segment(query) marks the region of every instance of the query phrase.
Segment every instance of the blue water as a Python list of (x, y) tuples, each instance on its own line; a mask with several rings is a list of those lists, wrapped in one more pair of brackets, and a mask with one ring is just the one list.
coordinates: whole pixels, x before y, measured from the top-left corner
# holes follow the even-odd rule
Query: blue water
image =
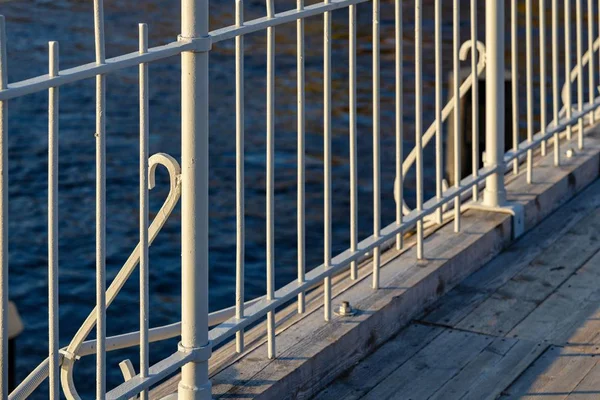
[[(47, 354), (47, 93), (37, 93), (9, 102), (10, 297), (17, 305), (26, 327), (19, 339), (17, 375), (22, 380)], [(60, 96), (59, 232), (60, 236), (60, 345), (66, 346), (95, 303), (95, 200), (94, 79), (61, 87)], [(233, 305), (235, 281), (235, 154), (233, 41), (216, 45), (211, 53), (210, 165), (210, 309), (214, 310)], [(107, 77), (107, 272), (111, 280), (138, 242), (138, 113), (137, 68), (130, 68)], [(68, 68), (94, 60), (92, 2), (79, 0), (38, 0), (1, 3), (0, 12), (7, 17), (9, 78), (12, 82), (47, 73), (47, 41), (59, 40), (61, 68)], [(277, 28), (276, 129), (275, 183), (276, 287), (280, 287), (296, 277), (296, 70), (295, 23)], [(248, 300), (265, 293), (265, 34), (257, 33), (246, 38), (246, 295)], [(307, 268), (318, 266), (322, 259), (323, 206), (322, 149), (322, 18), (310, 18), (306, 26), (306, 115), (306, 222)], [(349, 246), (347, 10), (334, 13), (333, 50), (333, 247), (336, 254)], [(107, 57), (137, 51), (137, 22), (148, 22), (151, 46), (174, 41), (179, 31), (179, 1), (105, 1)], [(358, 85), (359, 211), (359, 238), (369, 237), (372, 224), (371, 49), (370, 4), (359, 5)], [(150, 249), (150, 279), (151, 327), (180, 320), (180, 210), (178, 206)], [(180, 157), (180, 80), (179, 57), (150, 65), (150, 153), (163, 152)], [(382, 129), (381, 134), (383, 226), (394, 221), (393, 183), (394, 173), (394, 54), (392, 1), (382, 3)], [(108, 311), (108, 335), (138, 330), (138, 276), (136, 271)], [(413, 8), (405, 4), (405, 149), (413, 146)], [(425, 1), (424, 45), (425, 125), (433, 121), (433, 1)], [(211, 1), (211, 29), (232, 24), (234, 1)], [(93, 396), (93, 355), (77, 363), (77, 388), (88, 397)], [(109, 389), (122, 382), (117, 363), (127, 357), (137, 365), (137, 349), (108, 354)], [(167, 173), (160, 169), (157, 184), (151, 195), (151, 211), (156, 213), (168, 191)], [(175, 341), (151, 345), (152, 363), (175, 351)], [(432, 147), (425, 154), (426, 190), (432, 191), (434, 175)], [(248, 20), (265, 14), (263, 1), (249, 1), (245, 9)], [(451, 67), (451, 41), (444, 41), (444, 74)], [(444, 13), (444, 36), (451, 35), (450, 1)], [(462, 34), (465, 40), (468, 34), (468, 2), (464, 2)], [(278, 11), (294, 7), (294, 0), (277, 0)], [(406, 195), (411, 203), (414, 183), (412, 173), (407, 180)], [(47, 397), (45, 386), (36, 393), (41, 398)]]

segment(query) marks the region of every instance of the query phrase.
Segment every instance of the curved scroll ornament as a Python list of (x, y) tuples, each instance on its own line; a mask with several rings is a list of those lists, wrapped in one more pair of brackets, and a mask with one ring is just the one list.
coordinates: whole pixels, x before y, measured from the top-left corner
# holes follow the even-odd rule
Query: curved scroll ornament
[[(459, 53), (460, 61), (466, 61), (470, 51), (475, 47), (476, 51), (473, 56), (477, 57), (477, 64), (476, 73), (478, 78), (483, 72), (486, 65), (486, 51), (485, 44), (479, 41), (473, 47), (473, 41), (469, 40), (462, 43)], [(414, 147), (404, 161), (402, 167), (402, 176), (405, 176), (416, 160), (416, 150)], [(473, 84), (473, 74), (470, 74), (461, 85), (459, 91), (459, 98), (464, 97)], [(436, 132), (435, 120), (423, 135), (422, 139), (424, 148), (428, 144)], [(452, 96), (442, 111), (442, 123), (446, 120), (454, 108), (456, 101)], [(394, 197), (397, 203), (400, 198), (399, 191), (398, 178), (396, 177), (394, 188)], [(408, 215), (412, 211), (403, 200), (402, 208), (404, 215)]]
[[(594, 55), (594, 53), (600, 49), (600, 36), (593, 41), (592, 49), (588, 49), (582, 57), (580, 62), (582, 68), (589, 64), (590, 60)], [(573, 102), (569, 105), (567, 101), (568, 86), (566, 81), (563, 85), (561, 92), (561, 99), (563, 103), (563, 106), (560, 112), (561, 116), (565, 113), (568, 107), (574, 108), (577, 103)], [(569, 79), (571, 84), (575, 82), (578, 77), (579, 73), (579, 65), (577, 62), (570, 72)]]
[[(150, 246), (171, 214), (181, 195), (181, 187), (180, 178), (181, 168), (177, 161), (169, 155), (162, 153), (151, 155), (148, 161), (149, 165), (149, 189), (153, 189), (155, 185), (155, 178), (156, 168), (160, 165), (164, 166), (169, 172), (170, 184), (170, 190), (166, 199), (149, 228), (148, 242)], [(68, 399), (80, 400), (73, 381), (73, 370), (75, 361), (79, 358), (78, 353), (83, 343), (96, 324), (96, 308), (94, 308), (88, 316), (66, 349), (62, 351), (64, 358), (61, 368), (61, 383), (64, 393)], [(140, 244), (138, 244), (120, 270), (106, 292), (106, 307), (109, 307), (140, 261)]]

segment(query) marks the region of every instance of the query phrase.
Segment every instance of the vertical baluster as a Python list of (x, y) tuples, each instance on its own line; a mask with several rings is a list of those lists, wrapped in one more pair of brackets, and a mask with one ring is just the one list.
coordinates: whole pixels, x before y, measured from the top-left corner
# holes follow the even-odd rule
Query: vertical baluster
[[(443, 162), (443, 136), (442, 105), (442, 45), (442, 30), (443, 28), (441, 11), (441, 0), (436, 0), (434, 5), (435, 11), (435, 65), (435, 125), (436, 131), (435, 135), (436, 159), (436, 196), (439, 201), (442, 198)], [(437, 223), (441, 225), (443, 213), (441, 206), (436, 210), (437, 216)]]
[[(454, 173), (455, 187), (459, 188), (461, 180), (461, 159), (460, 136), (461, 132), (460, 125), (460, 90), (459, 70), (460, 66), (459, 61), (460, 35), (460, 4), (459, 0), (453, 0), (453, 87), (454, 109), (454, 130), (455, 134), (454, 139)], [(460, 196), (456, 196), (454, 203), (455, 218), (454, 221), (454, 232), (460, 232), (460, 213), (461, 201)]]
[[(553, 118), (555, 128), (558, 124), (559, 118), (559, 104), (560, 100), (559, 93), (559, 71), (558, 64), (559, 52), (558, 35), (559, 27), (558, 25), (559, 21), (558, 12), (559, 14), (558, 4), (558, 0), (552, 0), (552, 79), (553, 101)], [(554, 165), (559, 167), (560, 161), (560, 135), (558, 131), (554, 135)]]
[[(356, 5), (353, 4), (349, 6), (349, 121), (349, 140), (350, 144), (349, 148), (350, 154), (350, 248), (352, 252), (357, 250), (358, 235), (357, 220), (357, 148), (356, 125), (357, 120), (356, 113), (357, 108), (356, 97), (356, 42), (357, 38), (356, 33)], [(351, 267), (351, 277), (353, 280), (357, 279), (358, 273), (357, 262), (352, 260)]]
[[(0, 327), (0, 331), (2, 334), (0, 341), (0, 395), (4, 398), (8, 398), (8, 222), (8, 110), (6, 101), (0, 101), (0, 217)], [(6, 89), (8, 85), (7, 76), (7, 57), (6, 48), (7, 42), (4, 16), (0, 15), (0, 90)]]
[[(571, 80), (571, 7), (571, 0), (564, 0), (564, 19), (565, 41), (565, 74), (566, 102), (566, 119), (570, 121), (572, 114), (572, 103)], [(572, 126), (570, 122), (566, 127), (567, 139), (571, 141), (572, 135)]]
[[(478, 38), (477, 31), (477, 0), (471, 0), (471, 40), (473, 44), (471, 55), (471, 67), (473, 79), (472, 90), (472, 176), (477, 179), (479, 166), (479, 94), (478, 89), (479, 85), (477, 73), (477, 60), (478, 54), (476, 46)], [(473, 201), (478, 201), (478, 185), (473, 185)]]
[[(576, 3), (576, 47), (577, 55), (576, 53), (577, 65), (577, 86), (578, 110), (581, 114), (583, 110), (584, 96), (583, 89), (584, 91), (583, 60), (583, 36), (582, 27), (583, 21), (582, 0), (578, 0)], [(583, 135), (584, 125), (583, 116), (578, 117), (578, 148), (583, 149)]]
[[(533, 20), (532, 0), (525, 0), (525, 22), (526, 60), (527, 97), (527, 141), (531, 143), (533, 139), (533, 59), (532, 18)], [(533, 181), (533, 150), (527, 150), (527, 182), (530, 183)]]
[[(140, 186), (139, 190), (140, 214), (139, 230), (140, 242), (140, 273), (139, 277), (140, 293), (140, 377), (147, 377), (149, 369), (149, 274), (148, 233), (149, 219), (148, 215), (149, 211), (148, 161), (149, 153), (149, 95), (148, 64), (144, 63), (139, 65), (139, 122), (140, 126), (139, 149), (139, 170)], [(148, 30), (147, 25), (142, 23), (139, 27), (139, 54), (148, 53)], [(149, 391), (145, 390), (140, 395), (140, 399), (146, 399)]]
[[(533, 116), (533, 51), (532, 28), (532, 0), (526, 0), (526, 68), (527, 116), (527, 138), (528, 142), (532, 142), (533, 138), (534, 123)], [(532, 184), (533, 176), (533, 150), (527, 150), (527, 182)]]
[[(373, 0), (372, 25), (372, 40), (373, 52), (372, 56), (373, 80), (373, 165), (373, 235), (377, 240), (380, 235), (380, 30), (379, 26), (380, 18), (380, 0)], [(373, 274), (372, 285), (374, 289), (379, 289), (379, 283), (380, 253), (380, 248), (376, 247), (373, 251)]]
[[(594, 9), (593, 0), (588, 0), (587, 14), (588, 30), (588, 41), (589, 63), (589, 88), (588, 86), (589, 94), (589, 104), (593, 106), (595, 95), (595, 67), (593, 43), (594, 43)], [(595, 118), (594, 111), (591, 111), (589, 116), (590, 118), (590, 125), (594, 124)]]
[[(245, 250), (245, 218), (244, 169), (244, 92), (244, 36), (236, 36), (235, 42), (236, 52), (235, 58), (236, 80), (236, 304), (236, 318), (240, 319), (244, 317), (244, 278), (245, 262), (244, 258)], [(243, 25), (244, 21), (244, 4), (243, 0), (236, 0), (236, 24), (238, 27)], [(244, 349), (244, 333), (243, 329), (236, 332), (236, 351), (241, 354)]]
[[(59, 89), (52, 86), (49, 90), (48, 123), (48, 269), (48, 275), (49, 329), (49, 398), (54, 399), (60, 399), (59, 386), (59, 317), (58, 310), (59, 304), (58, 265), (58, 158), (59, 144), (58, 140), (59, 118)], [(49, 77), (58, 77), (59, 67), (59, 47), (58, 42), (49, 42)]]
[[(546, 109), (546, 53), (546, 24), (545, 17), (546, 11), (545, 4), (545, 0), (539, 0), (539, 33), (540, 55), (540, 123), (541, 125), (540, 130), (542, 135), (545, 135), (547, 126)], [(541, 144), (541, 155), (546, 156), (546, 140), (543, 140)]]
[[(423, 176), (422, 145), (422, 132), (423, 134), (422, 124), (423, 120), (422, 115), (422, 92), (423, 90), (422, 81), (422, 0), (415, 1), (415, 137), (416, 159), (416, 208), (419, 213), (423, 208)], [(421, 217), (417, 222), (417, 259), (420, 260), (424, 258), (423, 249), (423, 221)]]
[[(97, 323), (96, 398), (104, 398), (106, 390), (106, 358), (105, 354), (106, 324), (106, 299), (105, 295), (106, 277), (105, 271), (106, 239), (106, 136), (105, 128), (106, 118), (105, 77), (99, 74), (96, 78), (96, 299)], [(97, 64), (103, 64), (105, 60), (104, 23), (103, 0), (94, 0), (95, 51)]]
[[(274, 121), (274, 96), (275, 74), (275, 36), (274, 27), (268, 27), (267, 30), (267, 183), (267, 208), (266, 212), (267, 216), (267, 226), (266, 228), (267, 236), (267, 300), (270, 301), (274, 299)], [(271, 359), (275, 358), (276, 351), (275, 344), (275, 318), (274, 311), (269, 311), (267, 315), (268, 351), (268, 357)], [(267, 12), (268, 18), (274, 18), (274, 0), (267, 0)]]
[[(401, 225), (403, 220), (403, 195), (404, 179), (402, 171), (403, 155), (403, 60), (403, 18), (402, 9), (403, 5), (401, 0), (395, 0), (395, 91), (395, 119), (396, 125), (395, 129), (396, 137), (396, 176), (397, 182), (396, 221), (397, 225)], [(401, 232), (396, 235), (396, 249), (399, 250), (403, 248), (403, 236)]]
[[(305, 279), (305, 80), (304, 57), (305, 53), (304, 40), (304, 19), (297, 19), (297, 104), (297, 156), (298, 160), (297, 171), (298, 178), (297, 187), (297, 220), (298, 282), (303, 283)], [(304, 291), (298, 295), (298, 312), (303, 314), (305, 307), (305, 300)], [(297, 9), (300, 10), (304, 9), (304, 0), (297, 0)]]
[[(326, 269), (331, 266), (331, 177), (331, 12), (325, 12), (324, 15), (324, 263)], [(331, 319), (332, 305), (331, 307), (331, 277), (324, 278), (324, 318), (327, 322)], [(329, 4), (331, 0), (325, 0), (325, 4)]]
[[(513, 151), (517, 151), (519, 144), (519, 104), (518, 81), (518, 7), (517, 0), (511, 0), (511, 80), (512, 110), (512, 139)], [(518, 175), (519, 169), (519, 162), (518, 157), (513, 160), (513, 173)]]

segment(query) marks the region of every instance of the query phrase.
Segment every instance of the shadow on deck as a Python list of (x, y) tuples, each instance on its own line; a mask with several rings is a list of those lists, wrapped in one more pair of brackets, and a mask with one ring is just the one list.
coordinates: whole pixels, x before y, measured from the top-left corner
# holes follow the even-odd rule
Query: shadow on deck
[[(506, 175), (508, 200), (523, 205), (526, 235), (515, 241), (512, 237), (511, 217), (507, 214), (469, 209), (461, 214), (461, 232), (455, 234), (451, 222), (432, 228), (425, 241), (425, 260), (417, 261), (414, 241), (408, 239), (403, 250), (388, 249), (382, 253), (379, 291), (371, 288), (372, 263), (368, 260), (359, 267), (359, 279), (351, 281), (346, 272), (333, 278), (333, 302), (349, 301), (358, 311), (355, 316), (324, 322), (322, 286), (307, 293), (307, 310), (300, 316), (294, 303), (277, 311), (277, 359), (268, 359), (264, 323), (246, 331), (246, 352), (237, 356), (232, 342), (216, 350), (210, 361), (210, 371), (215, 399), (394, 399), (402, 400), (527, 398), (534, 399), (600, 399), (600, 329), (600, 130), (594, 127), (586, 138), (586, 148), (570, 158), (561, 153), (561, 168), (554, 167), (552, 153), (535, 159), (534, 182), (528, 185), (524, 173)], [(153, 399), (176, 392), (179, 377), (175, 376), (150, 393)], [(575, 147), (574, 143), (564, 142), (561, 148)]]
[(421, 317), (317, 395), (316, 399), (501, 399), (600, 399), (600, 315), (600, 180), (554, 213), (550, 217), (440, 299)]

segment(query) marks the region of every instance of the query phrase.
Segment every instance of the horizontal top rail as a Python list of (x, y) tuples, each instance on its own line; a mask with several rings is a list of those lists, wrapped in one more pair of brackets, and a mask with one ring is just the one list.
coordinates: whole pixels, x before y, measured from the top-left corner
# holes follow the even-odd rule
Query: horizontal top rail
[(306, 6), (302, 10), (293, 9), (277, 13), (271, 18), (267, 17), (263, 17), (246, 22), (241, 26), (234, 25), (218, 29), (210, 32), (210, 36), (215, 43), (234, 38), (238, 36), (261, 31), (267, 28), (276, 26), (313, 16), (317, 16), (327, 12), (345, 8), (354, 5), (371, 1), (372, 0), (332, 0), (328, 3), (322, 3)]
[[(104, 75), (115, 71), (175, 56), (187, 51), (201, 51), (206, 49), (206, 42), (202, 40), (188, 40), (184, 38), (179, 38), (180, 40), (156, 47), (150, 48), (147, 53), (134, 52), (108, 59), (102, 65), (94, 62), (63, 70), (55, 77), (51, 77), (47, 74), (9, 84), (6, 89), (0, 91), (0, 101), (4, 101), (30, 94), (47, 90), (52, 87), (56, 87), (94, 77), (98, 75)], [(329, 3), (321, 3), (305, 7), (301, 10), (294, 9), (275, 14), (272, 18), (263, 17), (247, 22), (243, 26), (232, 25), (209, 32), (209, 38), (213, 44), (234, 38), (238, 36), (260, 31), (267, 28), (322, 14), (326, 12), (344, 8), (371, 0), (333, 0)]]
[(47, 74), (9, 84), (7, 89), (0, 91), (0, 101), (8, 100), (30, 94), (47, 90), (52, 87), (59, 87), (63, 85), (106, 74), (122, 69), (175, 56), (182, 52), (194, 50), (204, 44), (189, 41), (177, 41), (165, 45), (152, 48), (146, 53), (135, 52), (120, 56), (108, 59), (104, 64), (96, 64), (95, 62), (60, 71), (57, 77), (51, 77)]
[[(584, 118), (600, 107), (600, 98), (594, 98), (593, 58), (600, 47), (600, 38), (589, 40), (589, 50), (584, 56), (579, 25), (576, 69), (571, 70), (571, 46), (567, 39), (562, 111), (559, 106), (557, 68), (553, 69), (555, 115), (551, 125), (540, 115), (541, 132), (535, 134), (531, 77), (533, 64), (531, 0), (527, 4), (527, 140), (520, 142), (518, 131), (511, 150), (506, 152), (504, 117), (504, 1), (486, 1), (486, 44), (477, 40), (477, 0), (471, 0), (470, 38), (461, 37), (461, 0), (452, 0), (452, 21), (451, 62), (452, 84), (446, 104), (442, 108), (442, 39), (443, 27), (441, 1), (435, 1), (435, 81), (436, 115), (431, 125), (423, 127), (423, 74), (430, 57), (424, 56), (422, 0), (414, 1), (414, 19), (409, 17), (414, 36), (405, 37), (403, 9), (413, 6), (413, 2), (393, 1), (395, 13), (395, 52), (396, 182), (393, 193), (396, 200), (396, 221), (382, 228), (382, 198), (391, 194), (381, 182), (392, 183), (381, 172), (381, 104), (389, 83), (381, 84), (382, 68), (390, 67), (386, 53), (391, 45), (391, 29), (381, 31), (380, 0), (323, 0), (305, 7), (304, 0), (297, 0), (297, 7), (275, 13), (275, 0), (260, 1), (261, 17), (244, 22), (244, 0), (236, 0), (235, 23), (209, 32), (209, 0), (183, 0), (181, 36), (162, 40), (168, 43), (148, 49), (146, 26), (139, 31), (140, 50), (105, 60), (103, 0), (94, 0), (96, 60), (70, 68), (10, 83), (4, 78), (0, 85), (0, 154), (7, 134), (6, 101), (47, 90), (53, 102), (49, 109), (49, 139), (55, 139), (58, 150), (59, 86), (96, 78), (96, 304), (66, 347), (50, 346), (48, 357), (7, 397), (11, 400), (24, 399), (47, 378), (56, 386), (59, 380), (67, 398), (80, 399), (74, 383), (74, 368), (79, 357), (96, 354), (97, 398), (146, 398), (148, 388), (182, 368), (182, 392), (201, 387), (201, 399), (209, 399), (208, 362), (212, 349), (237, 335), (236, 352), (243, 353), (244, 330), (267, 317), (268, 358), (277, 358), (275, 310), (298, 296), (299, 312), (304, 313), (304, 293), (323, 283), (324, 320), (331, 320), (331, 277), (350, 266), (350, 279), (357, 279), (356, 264), (372, 256), (372, 289), (379, 290), (380, 252), (396, 241), (396, 250), (402, 250), (405, 232), (416, 232), (416, 260), (426, 260), (424, 230), (453, 218), (455, 232), (460, 232), (461, 210), (475, 203), (493, 211), (505, 212), (512, 206), (506, 203), (503, 178), (508, 167), (527, 157), (527, 179), (533, 182), (533, 153), (540, 145), (545, 156), (546, 142), (553, 138), (558, 161), (560, 137), (571, 139), (573, 124), (579, 135), (579, 149), (583, 149)], [(236, 306), (209, 313), (208, 303), (210, 172), (209, 165), (210, 100), (209, 95), (210, 67), (208, 54), (213, 44), (235, 39), (236, 137)], [(140, 241), (106, 289), (106, 121), (106, 75), (139, 65), (140, 181)], [(279, 49), (273, 28), (296, 23), (297, 90), (298, 277), (275, 291), (275, 203), (276, 86), (275, 58)], [(265, 58), (265, 80), (266, 108), (257, 110), (266, 120), (266, 212), (266, 295), (245, 303), (244, 299), (245, 197), (244, 165), (245, 99), (244, 35), (266, 33)], [(306, 86), (304, 18), (323, 18), (323, 222), (323, 263), (306, 272), (305, 245), (305, 184)], [(332, 59), (331, 13), (349, 7), (348, 58), (349, 119), (348, 136), (350, 144), (351, 247), (339, 253), (331, 248), (332, 166), (331, 154), (332, 101)], [(146, 253), (181, 197), (182, 322), (149, 329), (149, 259)], [(181, 56), (181, 163), (163, 152), (148, 158), (149, 123), (148, 63)], [(367, 113), (356, 101), (359, 94), (372, 101), (372, 207), (363, 208), (373, 215), (373, 234), (358, 243), (357, 194), (363, 179), (356, 171), (364, 166), (358, 163), (357, 118)], [(139, 265), (140, 271), (140, 330), (106, 337), (106, 311)], [(125, 382), (106, 393), (106, 352), (140, 345), (140, 366), (137, 376), (133, 367), (123, 371)], [(371, 25), (371, 72), (357, 77), (357, 4), (372, 3), (371, 21), (361, 18), (359, 22)], [(157, 165), (164, 165), (170, 173), (170, 193), (149, 227), (147, 204)], [(178, 336), (182, 338), (179, 349), (151, 367), (147, 358), (149, 343)], [(423, 150), (435, 137), (435, 197), (424, 191)], [(453, 184), (449, 188), (442, 174), (443, 125), (452, 123), (454, 136), (445, 141), (449, 150), (448, 172)], [(403, 183), (413, 165), (416, 169), (416, 207), (412, 211), (405, 201)], [(472, 128), (472, 175), (464, 175), (461, 136)], [(485, 79), (486, 134), (480, 148), (479, 77)], [(589, 104), (583, 106), (583, 68), (590, 65)], [(406, 62), (414, 63), (414, 87), (404, 86)], [(471, 92), (471, 126), (460, 121)], [(402, 149), (408, 133), (415, 136), (414, 148), (407, 153)], [(414, 113), (414, 132), (404, 131), (405, 116)], [(57, 170), (49, 163), (49, 178), (58, 192)], [(404, 47), (414, 39), (414, 59), (404, 57)], [(461, 62), (471, 61), (470, 74), (461, 74)], [(518, 89), (516, 60), (512, 62), (514, 87)], [(572, 104), (571, 93), (577, 81), (578, 104)], [(8, 60), (0, 56), (0, 69), (6, 73)], [(362, 85), (372, 77), (372, 89), (367, 94)], [(414, 100), (415, 109), (402, 109), (406, 100)], [(58, 154), (49, 146), (49, 160), (58, 160)], [(58, 211), (58, 205), (48, 205), (49, 217)], [(7, 171), (8, 159), (0, 159), (0, 169)], [(404, 97), (405, 89), (414, 90), (414, 99)], [(540, 92), (542, 110), (546, 102), (545, 90)], [(6, 50), (6, 37), (1, 34), (0, 47)], [(578, 6), (577, 19), (580, 25), (583, 14)], [(48, 298), (58, 304), (57, 291)], [(96, 327), (96, 340), (87, 338)], [(518, 103), (513, 114), (519, 124)], [(552, 60), (557, 64), (558, 52), (555, 48)], [(0, 207), (0, 214), (9, 212), (6, 205)], [(480, 168), (480, 157), (485, 156), (484, 168)], [(334, 75), (335, 83), (347, 78)], [(543, 65), (540, 82), (546, 81)], [(7, 270), (0, 278), (8, 283)], [(539, 35), (547, 35), (542, 23)], [(207, 382), (192, 382), (195, 376)], [(570, 15), (569, 1), (564, 14)], [(593, 126), (595, 113), (588, 118)], [(49, 272), (59, 272), (49, 264)], [(50, 220), (47, 226), (58, 229)], [(485, 187), (483, 198), (478, 192)]]
[(469, 176), (461, 180), (460, 186), (450, 187), (441, 199), (433, 198), (424, 203), (422, 211), (412, 210), (405, 218), (402, 224), (393, 223), (382, 229), (378, 238), (372, 235), (358, 243), (356, 251), (348, 249), (332, 258), (331, 265), (327, 266), (323, 264), (306, 273), (305, 281), (301, 283), (294, 281), (279, 289), (275, 293), (274, 299), (268, 300), (264, 298), (247, 308), (245, 316), (240, 319), (233, 317), (210, 330), (209, 337), (213, 346), (218, 346), (233, 335), (239, 330), (247, 327), (283, 303), (293, 298), (298, 294), (319, 283), (326, 277), (332, 276), (342, 269), (347, 267), (352, 261), (357, 261), (364, 255), (376, 248), (395, 238), (397, 234), (406, 232), (413, 228), (419, 220), (433, 213), (440, 207), (453, 201), (455, 197), (470, 190), (474, 186), (485, 181), (487, 177), (495, 173), (502, 168), (485, 167), (480, 169), (478, 177)]

